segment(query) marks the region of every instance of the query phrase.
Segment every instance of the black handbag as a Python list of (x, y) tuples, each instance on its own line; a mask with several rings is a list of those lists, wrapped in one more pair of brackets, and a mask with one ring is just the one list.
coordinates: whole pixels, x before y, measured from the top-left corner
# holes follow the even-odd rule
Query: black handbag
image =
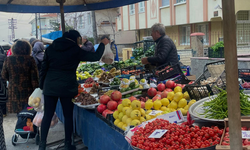
[(5, 104), (7, 102), (8, 98), (7, 90), (4, 84), (3, 85), (3, 81), (0, 79), (0, 104)]

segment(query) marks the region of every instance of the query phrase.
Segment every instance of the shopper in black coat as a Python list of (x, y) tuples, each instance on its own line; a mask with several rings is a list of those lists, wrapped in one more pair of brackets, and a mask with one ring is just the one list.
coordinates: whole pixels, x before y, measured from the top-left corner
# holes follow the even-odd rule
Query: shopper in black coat
[(80, 61), (99, 61), (104, 53), (105, 45), (109, 43), (108, 39), (103, 40), (95, 53), (84, 51), (79, 47), (81, 37), (78, 31), (74, 30), (70, 30), (69, 32), (64, 33), (62, 38), (56, 39), (45, 51), (44, 59), (42, 65), (41, 73), (40, 78), (40, 88), (43, 89), (44, 98), (45, 102), (44, 107), (44, 116), (42, 121), (41, 130), (41, 142), (38, 150), (46, 150), (46, 140), (52, 117), (53, 117), (58, 99), (60, 99), (62, 105), (65, 122), (65, 150), (75, 150), (75, 147), (71, 145), (71, 137), (73, 129), (73, 109), (74, 105), (71, 100), (78, 94), (78, 85), (76, 77), (76, 70)]
[[(3, 84), (4, 88), (7, 89), (7, 84), (5, 80), (3, 79), (2, 78), (1, 74), (3, 66), (4, 61), (6, 57), (6, 55), (4, 54), (0, 54), (0, 79)], [(2, 112), (3, 116), (6, 116), (7, 115), (6, 104), (7, 103), (0, 103), (0, 105)], [(6, 100), (7, 102), (7, 99)]]

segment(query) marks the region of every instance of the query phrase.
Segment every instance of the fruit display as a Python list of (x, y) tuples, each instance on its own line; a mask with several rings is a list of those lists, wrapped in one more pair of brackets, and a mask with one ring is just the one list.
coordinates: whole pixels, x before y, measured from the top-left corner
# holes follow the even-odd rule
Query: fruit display
[(84, 73), (79, 73), (79, 71), (76, 71), (76, 73), (77, 81), (86, 79), (92, 77), (89, 73), (85, 71)]
[(118, 78), (114, 78), (112, 82), (109, 84), (112, 86), (119, 86), (121, 84), (121, 80)]
[(88, 64), (84, 63), (86, 64), (81, 64), (77, 69), (77, 70), (79, 73), (82, 72), (88, 72), (90, 74), (94, 73), (95, 71), (102, 68), (98, 63), (94, 63)]
[(98, 82), (102, 82), (108, 84), (110, 83), (109, 79), (111, 79), (118, 75), (120, 75), (120, 70), (115, 70), (117, 69), (113, 68), (109, 71), (111, 72), (104, 72), (100, 77), (98, 81)]
[(142, 79), (140, 80), (140, 84), (139, 88), (142, 89), (146, 89), (150, 88), (150, 87), (149, 83), (148, 85), (146, 79)]
[(250, 89), (250, 83), (248, 82), (243, 82), (245, 83), (241, 84), (242, 87), (246, 89)]
[(89, 93), (92, 94), (94, 94), (98, 92), (98, 88), (99, 84), (97, 82), (95, 85), (94, 83)]
[(93, 78), (89, 78), (85, 81), (84, 86), (84, 88), (90, 88), (94, 85), (96, 85), (98, 88), (99, 84), (94, 81)]
[(213, 77), (215, 78), (211, 77), (208, 77), (210, 78), (207, 78), (207, 80), (201, 80), (200, 83), (202, 85), (212, 84), (212, 83), (216, 82), (217, 78)]
[(95, 70), (95, 72), (93, 73), (93, 77), (95, 77), (100, 78), (102, 73), (105, 72), (101, 69), (99, 69)]
[[(137, 148), (146, 150), (155, 149), (167, 150), (188, 149), (195, 149), (204, 148), (219, 144), (223, 131), (223, 129), (220, 129), (216, 126), (209, 128), (211, 127), (205, 127), (199, 128), (201, 127), (197, 126), (192, 127), (184, 125), (180, 125), (173, 123), (169, 123), (169, 121), (162, 119), (156, 119), (152, 121), (147, 123), (144, 127), (139, 127), (134, 133), (131, 138), (131, 145)], [(168, 130), (162, 137), (158, 138), (149, 138), (149, 137), (156, 129), (167, 130)]]
[(122, 98), (128, 98), (132, 96), (135, 96), (143, 94), (142, 93), (142, 91), (137, 91), (130, 93), (122, 96)]
[(76, 97), (73, 101), (74, 102), (80, 102), (82, 106), (83, 105), (89, 105), (98, 103), (98, 101), (92, 96), (88, 93), (80, 93), (82, 94), (78, 94), (80, 95)]
[[(218, 88), (221, 92), (217, 95), (217, 97), (208, 102), (204, 102), (203, 106), (205, 118), (214, 119), (223, 119), (228, 117), (227, 97), (227, 91), (226, 91), (222, 89)], [(250, 96), (247, 96), (249, 95), (243, 93), (243, 91), (240, 91), (240, 103), (241, 115), (242, 113), (245, 117), (246, 116), (250, 115), (250, 102), (249, 100)]]

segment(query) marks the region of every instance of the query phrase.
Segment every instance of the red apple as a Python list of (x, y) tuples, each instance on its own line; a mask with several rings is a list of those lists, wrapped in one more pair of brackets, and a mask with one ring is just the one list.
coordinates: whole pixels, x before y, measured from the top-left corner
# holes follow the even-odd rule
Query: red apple
[(141, 101), (140, 100), (141, 104), (141, 108), (145, 108), (145, 102)]
[(158, 91), (162, 91), (165, 90), (165, 84), (161, 83), (157, 85), (157, 87)]
[(138, 100), (133, 96), (132, 96), (129, 98), (131, 102), (135, 100)]
[(106, 95), (102, 95), (100, 98), (100, 103), (102, 104), (106, 104), (110, 101), (110, 97)]
[(107, 114), (113, 114), (113, 112), (107, 109), (103, 111), (102, 116), (106, 118)]
[(118, 104), (117, 103), (116, 101), (109, 101), (107, 104), (107, 108), (110, 110), (115, 110), (116, 109)]
[(152, 88), (148, 89), (148, 90), (147, 94), (152, 97), (156, 95), (157, 94), (157, 90), (155, 88)]
[(172, 89), (176, 86), (175, 85), (174, 81), (168, 80), (166, 83), (166, 87)]
[(102, 114), (104, 110), (108, 109), (107, 108), (107, 107), (108, 106), (101, 104), (97, 107), (97, 111)]
[(111, 99), (115, 101), (119, 101), (122, 97), (122, 96), (121, 92), (117, 91), (114, 91), (111, 95)]
[(165, 91), (162, 92), (161, 97), (162, 98), (167, 98), (167, 96), (169, 92), (165, 90)]

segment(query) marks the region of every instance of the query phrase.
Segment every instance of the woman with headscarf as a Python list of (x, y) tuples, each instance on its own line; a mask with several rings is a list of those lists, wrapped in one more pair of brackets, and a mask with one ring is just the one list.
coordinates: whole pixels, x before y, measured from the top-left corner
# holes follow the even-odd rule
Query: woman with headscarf
[(35, 43), (33, 48), (32, 51), (32, 55), (35, 60), (35, 62), (36, 62), (39, 73), (40, 74), (41, 67), (44, 55), (44, 47), (43, 43), (38, 41), (38, 42)]
[(36, 64), (34, 59), (31, 55), (31, 47), (29, 43), (25, 41), (19, 40), (13, 45), (12, 50), (12, 55), (6, 58), (4, 62), (2, 71), (1, 75), (4, 80), (9, 81), (8, 88), (8, 98), (7, 107), (8, 113), (18, 113), (25, 108), (28, 104), (28, 99), (29, 97), (32, 93), (39, 85), (38, 76), (38, 72)]
[(65, 150), (76, 150), (75, 146), (71, 145), (71, 137), (73, 130), (73, 109), (74, 105), (71, 100), (78, 94), (78, 84), (76, 78), (76, 70), (81, 60), (82, 61), (99, 61), (103, 55), (105, 47), (109, 42), (107, 39), (103, 39), (101, 43), (95, 53), (84, 51), (79, 47), (81, 40), (81, 36), (78, 31), (74, 30), (69, 31), (64, 33), (62, 37), (55, 40), (53, 42), (46, 50), (44, 56), (40, 77), (40, 88), (43, 89), (44, 99), (44, 115), (41, 126), (41, 142), (39, 146), (39, 150), (46, 150), (46, 141), (51, 121), (55, 111), (58, 99), (60, 99), (63, 111), (64, 116), (65, 138)]

